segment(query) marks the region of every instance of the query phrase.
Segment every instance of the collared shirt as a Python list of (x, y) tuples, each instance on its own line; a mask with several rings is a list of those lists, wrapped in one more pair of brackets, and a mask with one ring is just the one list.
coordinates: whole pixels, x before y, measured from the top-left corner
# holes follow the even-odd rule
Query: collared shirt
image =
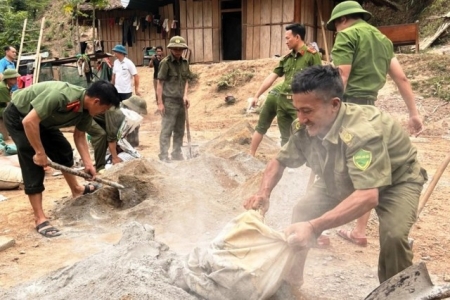
[(17, 108), (20, 113), (25, 117), (33, 108), (41, 120), (40, 124), (44, 127), (49, 128), (58, 128), (74, 126), (79, 130), (84, 132), (88, 130), (92, 123), (92, 118), (87, 110), (84, 110), (84, 106), (85, 88), (79, 87), (65, 82), (55, 81), (50, 82), (43, 82), (35, 84), (27, 88), (19, 90), (12, 95), (12, 102)]
[(162, 94), (163, 98), (173, 98), (182, 99), (184, 96), (184, 92), (186, 83), (191, 75), (188, 61), (182, 57), (178, 60), (171, 54), (170, 54), (163, 59), (162, 59), (159, 65), (158, 79), (164, 81), (163, 86), (163, 92)]
[(118, 140), (118, 132), (121, 126), (123, 121), (125, 120), (125, 116), (122, 111), (123, 105), (122, 103), (120, 108), (112, 107), (103, 114), (98, 115), (94, 117), (94, 121), (100, 125), (104, 125), (105, 129), (107, 142), (112, 142)]
[(329, 194), (341, 199), (348, 197), (354, 190), (378, 188), (382, 191), (390, 186), (404, 182), (424, 183), (424, 179), (420, 165), (417, 160), (417, 150), (411, 143), (409, 137), (400, 124), (387, 114), (372, 106), (364, 106), (347, 103), (342, 103), (340, 110), (330, 130), (322, 140), (316, 136), (312, 137), (308, 135), (306, 127), (301, 125), (297, 119), (293, 124), (293, 134), (287, 144), (282, 148), (277, 157), (278, 161), (284, 166), (292, 168), (298, 167), (306, 163), (325, 183)]
[(291, 85), (294, 74), (310, 66), (317, 65), (321, 65), (322, 63), (320, 54), (314, 48), (310, 48), (305, 45), (303, 45), (298, 52), (292, 51), (285, 56), (280, 60), (279, 65), (272, 71), (280, 77), (285, 76), (285, 77), (281, 91), (281, 94), (288, 95), (292, 94)]
[[(0, 60), (0, 73), (5, 73), (3, 72), (7, 69), (16, 69), (15, 64), (13, 61), (9, 61), (6, 56), (1, 59)], [(11, 92), (17, 91), (18, 87), (16, 83), (13, 87), (12, 85)]]
[(333, 63), (336, 67), (342, 65), (351, 65), (351, 70), (345, 91), (344, 98), (357, 98), (373, 100), (377, 100), (378, 91), (384, 86), (392, 58), (395, 57), (392, 42), (376, 28), (362, 20), (359, 20), (349, 27), (337, 33), (335, 43), (332, 50)]
[(137, 74), (137, 70), (133, 62), (126, 57), (120, 62), (117, 58), (114, 62), (113, 67), (113, 74), (115, 74), (115, 87), (119, 93), (132, 93), (133, 80), (135, 75)]

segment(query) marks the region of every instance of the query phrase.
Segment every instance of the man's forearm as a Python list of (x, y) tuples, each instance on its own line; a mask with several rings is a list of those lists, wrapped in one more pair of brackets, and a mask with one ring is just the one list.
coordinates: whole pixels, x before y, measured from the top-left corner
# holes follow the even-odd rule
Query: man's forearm
[(339, 204), (333, 209), (319, 217), (310, 221), (314, 229), (316, 234), (318, 234), (322, 231), (340, 226), (352, 221), (360, 217), (378, 205), (378, 189), (361, 190), (357, 190)]
[(267, 165), (267, 166), (264, 172), (259, 192), (259, 194), (264, 195), (269, 198), (271, 193), (273, 189), (277, 184), (281, 178), (283, 174), (285, 167), (276, 159), (272, 159)]
[(162, 102), (162, 96), (163, 86), (163, 82), (162, 80), (158, 80), (157, 83), (157, 104), (163, 103)]
[(40, 138), (40, 120), (37, 114), (33, 109), (24, 119), (22, 122), (24, 129), (26, 135), (29, 142), (33, 148), (36, 154), (44, 154), (45, 150), (42, 144), (42, 142)]
[(135, 75), (134, 76), (134, 80), (135, 92), (137, 93), (139, 90), (139, 86), (140, 82), (139, 79), (139, 75), (137, 74)]
[(184, 95), (182, 96), (187, 97), (188, 93), (188, 87), (189, 85), (187, 80), (185, 86), (184, 91)]
[(414, 116), (419, 115), (415, 101), (414, 93), (413, 93), (412, 89), (408, 80), (406, 79), (407, 80), (403, 81), (396, 82), (397, 85), (400, 93), (408, 109), (410, 116)]
[(42, 144), (42, 142), (40, 138), (40, 133), (39, 124), (28, 123), (24, 123), (24, 130), (27, 137), (36, 154), (41, 154), (45, 153), (45, 150)]
[(108, 147), (111, 154), (112, 158), (114, 158), (114, 159), (118, 157), (117, 150), (117, 141), (110, 141), (112, 142), (108, 142)]
[(85, 132), (75, 129), (73, 139), (74, 137), (74, 142), (78, 152), (85, 166), (92, 166), (93, 164), (89, 152), (89, 150), (86, 138)]
[(266, 77), (255, 95), (255, 98), (258, 99), (273, 83), (278, 77), (278, 75), (274, 73), (271, 73), (270, 75)]

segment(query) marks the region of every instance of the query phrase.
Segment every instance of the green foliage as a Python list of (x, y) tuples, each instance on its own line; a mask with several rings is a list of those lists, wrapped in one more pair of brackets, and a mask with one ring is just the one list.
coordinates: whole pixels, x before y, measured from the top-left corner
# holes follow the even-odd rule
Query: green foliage
[[(37, 16), (44, 12), (45, 8), (50, 2), (50, 0), (0, 0), (0, 45), (11, 45), (19, 48), (20, 44), (24, 20), (28, 18), (28, 24), (27, 28), (40, 28), (40, 22), (36, 25), (32, 25), (36, 19)], [(36, 42), (27, 42), (29, 41), (38, 39), (39, 33), (35, 31), (27, 33), (22, 52), (34, 52), (36, 48)]]
[(49, 20), (45, 20), (44, 25), (45, 28), (49, 28), (51, 25), (51, 21)]
[(63, 53), (63, 57), (65, 58), (69, 57), (69, 53), (65, 51)]
[(66, 45), (67, 49), (73, 49), (74, 46), (71, 40), (68, 40)]
[(239, 69), (237, 69), (225, 74), (220, 77), (217, 83), (218, 91), (222, 90), (227, 89), (241, 85), (246, 82), (250, 81), (253, 78), (254, 74), (254, 70), (250, 71), (243, 71)]

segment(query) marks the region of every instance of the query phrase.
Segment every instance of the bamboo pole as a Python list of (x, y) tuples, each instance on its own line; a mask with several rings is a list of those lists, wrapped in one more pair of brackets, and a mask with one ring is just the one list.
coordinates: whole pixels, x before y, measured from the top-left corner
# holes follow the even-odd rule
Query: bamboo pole
[(321, 0), (316, 0), (318, 10), (319, 18), (321, 25), (321, 29), (324, 43), (326, 59), (327, 63), (330, 63), (330, 59), (328, 51), (328, 47), (325, 33), (325, 29), (323, 20), (322, 15), (321, 6), (319, 2)]
[(22, 32), (21, 41), (19, 49), (18, 58), (17, 60), (16, 71), (19, 71), (20, 60), (21, 60), (23, 46), (24, 40), (26, 29), (27, 23), (27, 19), (25, 19), (23, 24), (23, 28)]

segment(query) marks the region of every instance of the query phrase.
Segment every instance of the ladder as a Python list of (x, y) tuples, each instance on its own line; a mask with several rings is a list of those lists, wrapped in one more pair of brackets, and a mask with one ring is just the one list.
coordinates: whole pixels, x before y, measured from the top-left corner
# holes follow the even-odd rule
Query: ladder
[[(35, 42), (37, 42), (37, 46), (36, 50), (33, 74), (33, 84), (37, 83), (39, 78), (41, 62), (41, 53), (40, 55), (41, 44), (43, 32), (45, 21), (45, 17), (43, 17), (41, 21), (41, 24), (40, 29), (27, 29), (27, 19), (24, 20), (22, 33), (20, 46), (18, 56), (16, 69), (18, 72), (23, 49), (23, 47), (24, 43)], [(25, 36), (27, 32), (31, 32), (39, 30), (40, 31), (38, 40), (25, 41)]]

